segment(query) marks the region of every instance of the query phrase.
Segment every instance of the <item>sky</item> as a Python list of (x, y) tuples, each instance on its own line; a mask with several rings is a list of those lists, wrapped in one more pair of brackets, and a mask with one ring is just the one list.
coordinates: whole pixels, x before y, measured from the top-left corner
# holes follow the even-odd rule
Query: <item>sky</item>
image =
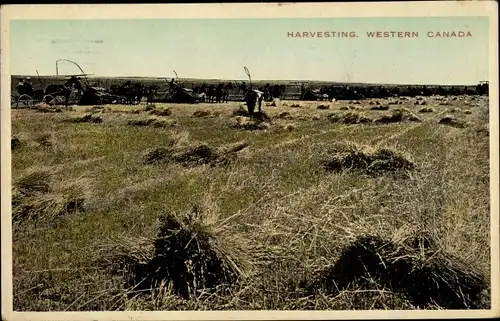
[[(243, 66), (248, 67), (254, 80), (313, 80), (347, 82), (407, 84), (476, 84), (480, 81), (488, 79), (488, 57), (489, 24), (488, 17), (427, 17), (423, 18), (302, 18), (280, 19), (227, 19), (61, 20), (13, 20), (10, 26), (10, 72), (14, 75), (36, 75), (36, 70), (42, 75), (56, 75), (56, 59), (69, 59), (77, 62), (85, 72), (97, 76), (174, 77), (174, 69), (180, 78), (247, 79)], [(289, 32), (313, 32), (338, 31), (355, 32), (357, 37), (345, 37), (299, 38), (287, 36)], [(369, 38), (366, 32), (397, 31), (418, 32), (418, 37), (402, 38)], [(458, 31), (470, 32), (471, 37), (428, 37), (427, 32)], [(76, 74), (81, 72), (73, 65), (61, 62), (59, 66), (59, 74)]]

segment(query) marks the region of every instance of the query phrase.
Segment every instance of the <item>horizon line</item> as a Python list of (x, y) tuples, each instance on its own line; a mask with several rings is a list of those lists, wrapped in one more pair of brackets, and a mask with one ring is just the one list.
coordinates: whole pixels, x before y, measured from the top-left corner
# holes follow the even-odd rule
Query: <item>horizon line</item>
[[(480, 80), (473, 84), (443, 84), (421, 83), (405, 83), (361, 82), (350, 82), (330, 80), (321, 80), (299, 79), (252, 79), (252, 82), (283, 82), (314, 83), (330, 83), (358, 85), (375, 85), (398, 86), (475, 86), (484, 81), (490, 82), (488, 80)], [(94, 75), (88, 76), (86, 77), (90, 79), (94, 78), (137, 79), (155, 79), (160, 80), (171, 79), (175, 77), (157, 76), (112, 76)], [(228, 81), (249, 82), (249, 79), (227, 78), (200, 78), (178, 77), (178, 81), (194, 81), (198, 80), (213, 81)], [(67, 77), (73, 75), (43, 75), (21, 74), (11, 74), (11, 77), (29, 77), (33, 78), (42, 77)], [(82, 74), (74, 74), (77, 76)]]

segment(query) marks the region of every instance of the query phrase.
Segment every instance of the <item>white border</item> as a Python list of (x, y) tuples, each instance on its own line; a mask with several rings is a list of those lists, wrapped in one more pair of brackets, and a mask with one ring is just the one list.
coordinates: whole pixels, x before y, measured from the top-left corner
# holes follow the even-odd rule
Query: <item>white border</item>
[[(102, 319), (167, 320), (229, 320), (236, 319), (245, 320), (262, 319), (273, 320), (370, 318), (376, 319), (413, 318), (470, 318), (499, 316), (499, 241), (499, 186), (498, 101), (498, 3), (493, 1), (414, 1), (413, 2), (357, 3), (299, 3), (269, 4), (256, 3), (248, 4), (154, 4), (136, 5), (132, 4), (112, 5), (9, 5), (1, 7), (1, 57), (0, 61), (1, 75), (1, 173), (2, 187), (1, 202), (2, 224), (2, 320), (91, 320)], [(184, 312), (180, 311), (154, 312), (12, 312), (12, 260), (10, 206), (10, 133), (10, 93), (9, 50), (9, 21), (16, 19), (158, 19), (221, 18), (311, 18), (334, 17), (423, 17), (426, 16), (488, 16), (490, 20), (490, 107), (490, 142), (491, 190), (491, 248), (492, 256), (491, 275), (492, 281), (491, 310), (463, 311), (459, 310), (433, 311), (225, 311), (221, 312), (207, 311)]]

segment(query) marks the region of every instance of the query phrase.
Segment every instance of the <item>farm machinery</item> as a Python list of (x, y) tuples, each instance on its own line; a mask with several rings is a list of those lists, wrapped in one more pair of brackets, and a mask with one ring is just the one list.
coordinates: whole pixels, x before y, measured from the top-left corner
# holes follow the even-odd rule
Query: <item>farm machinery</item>
[(202, 97), (191, 89), (185, 88), (180, 85), (178, 79), (178, 75), (174, 69), (175, 78), (171, 78), (170, 81), (166, 78), (165, 79), (168, 85), (168, 90), (165, 97), (165, 102), (176, 103), (189, 103), (187, 104), (199, 103), (202, 99)]
[[(53, 105), (58, 105), (63, 104), (68, 105), (70, 101), (74, 104), (81, 105), (86, 105), (107, 104), (124, 101), (125, 97), (119, 96), (114, 94), (105, 88), (91, 85), (87, 77), (88, 76), (77, 63), (66, 59), (60, 59), (56, 61), (56, 76), (59, 77), (58, 64), (62, 60), (76, 65), (82, 73), (78, 74), (63, 76), (68, 79), (62, 84), (50, 84), (44, 89), (32, 89), (31, 84), (21, 83), (17, 86), (17, 92), (12, 95), (11, 101), (13, 106), (20, 107), (30, 107), (41, 102)], [(38, 84), (41, 88), (41, 83), (40, 76), (38, 76)]]

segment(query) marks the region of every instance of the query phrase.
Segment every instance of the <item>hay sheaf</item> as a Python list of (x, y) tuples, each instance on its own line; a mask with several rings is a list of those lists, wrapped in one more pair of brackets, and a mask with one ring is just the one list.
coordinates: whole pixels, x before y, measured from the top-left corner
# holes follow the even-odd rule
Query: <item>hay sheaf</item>
[(281, 119), (293, 119), (292, 115), (288, 112), (284, 111), (286, 112), (282, 112), (272, 118)]
[(369, 235), (362, 235), (349, 245), (344, 248), (335, 264), (314, 276), (310, 282), (306, 282), (306, 288), (310, 291), (321, 289), (329, 293), (338, 293), (353, 283), (361, 284), (363, 288), (368, 289), (375, 284), (402, 294), (415, 305), (425, 308), (432, 304), (436, 304), (446, 309), (456, 309), (479, 308), (481, 304), (481, 292), (487, 288), (485, 277), (470, 265), (440, 249), (432, 237), (425, 233), (420, 233), (412, 237), (408, 237), (398, 240), (385, 240), (377, 236)]
[(467, 124), (466, 123), (462, 121), (457, 119), (450, 115), (447, 115), (440, 119), (439, 124), (447, 125), (452, 127), (459, 128), (463, 128), (467, 127)]
[(79, 117), (70, 118), (69, 121), (75, 123), (80, 123), (84, 122), (93, 123), (102, 123), (102, 118), (99, 116), (98, 116), (91, 114), (86, 114), (85, 116)]
[(155, 164), (178, 163), (188, 167), (197, 166), (206, 164), (212, 166), (225, 165), (230, 163), (236, 159), (238, 152), (249, 146), (246, 140), (221, 146), (217, 148), (212, 147), (205, 143), (192, 143), (186, 146), (179, 146), (174, 143), (170, 143), (169, 146), (156, 148), (150, 150), (145, 153), (143, 157), (143, 162), (146, 164)]
[(325, 170), (333, 172), (340, 172), (346, 170), (354, 170), (363, 172), (370, 175), (376, 175), (382, 172), (391, 172), (400, 171), (404, 173), (411, 171), (415, 169), (415, 165), (408, 157), (401, 153), (392, 149), (386, 148), (380, 148), (374, 149), (367, 146), (359, 146), (353, 143), (339, 144), (333, 147), (325, 153), (323, 164)]
[(370, 118), (365, 116), (364, 114), (360, 113), (353, 112), (349, 112), (345, 114), (331, 114), (327, 116), (328, 120), (331, 122), (337, 123), (352, 124), (371, 123), (374, 121)]
[(19, 137), (13, 136), (11, 139), (11, 150), (13, 151), (19, 149), (22, 145), (22, 143)]
[(377, 103), (377, 106), (374, 106), (369, 109), (374, 110), (380, 110), (384, 111), (389, 109), (389, 106), (385, 105), (378, 105)]
[(374, 120), (374, 122), (379, 123), (393, 123), (409, 121), (420, 122), (421, 120), (413, 113), (407, 109), (403, 108), (399, 108), (394, 110), (391, 114), (383, 115), (383, 116), (379, 118)]
[(159, 128), (171, 127), (175, 127), (178, 123), (174, 120), (170, 119), (161, 119), (156, 117), (152, 117), (150, 118), (135, 120), (130, 120), (127, 122), (129, 125), (136, 126), (149, 126)]
[(169, 108), (153, 108), (148, 110), (149, 105), (145, 110), (150, 112), (149, 113), (155, 116), (171, 116), (172, 114), (172, 110)]
[(429, 107), (423, 107), (425, 108), (421, 108), (419, 111), (419, 113), (430, 113), (436, 111), (433, 108)]
[(325, 110), (330, 109), (330, 105), (322, 104), (318, 106), (317, 105), (317, 109), (321, 110)]
[(192, 210), (182, 213), (167, 213), (160, 218), (157, 236), (150, 238), (132, 238), (124, 236), (111, 239), (106, 243), (102, 244), (100, 251), (103, 263), (110, 267), (113, 272), (124, 271), (126, 287), (133, 287), (140, 292), (145, 293), (164, 284), (171, 284), (175, 294), (186, 299), (200, 290), (212, 291), (216, 288), (226, 288), (251, 275), (258, 247), (254, 248), (247, 238), (238, 238), (234, 236), (231, 220), (219, 218), (215, 213), (202, 209), (202, 206), (194, 206)]
[[(250, 117), (238, 116), (233, 119), (230, 123), (230, 127), (241, 130), (248, 130), (252, 131), (257, 130), (266, 130), (271, 128), (271, 126), (269, 122), (261, 118), (260, 119), (258, 115), (255, 116), (257, 117)], [(266, 117), (264, 118), (268, 118), (270, 117)]]
[(34, 141), (35, 142), (41, 147), (52, 147), (54, 144), (54, 138), (53, 134), (49, 132), (50, 133), (42, 133), (35, 136)]
[(198, 110), (193, 113), (193, 117), (204, 118), (211, 118), (218, 117), (220, 114), (221, 113), (217, 111), (205, 110)]
[(22, 222), (28, 220), (49, 220), (59, 216), (79, 211), (84, 211), (90, 196), (90, 187), (89, 180), (84, 178), (70, 179), (65, 178), (56, 180), (50, 170), (41, 168), (41, 169), (34, 168), (29, 170), (16, 180), (14, 181), (12, 195), (12, 214), (13, 222)]

